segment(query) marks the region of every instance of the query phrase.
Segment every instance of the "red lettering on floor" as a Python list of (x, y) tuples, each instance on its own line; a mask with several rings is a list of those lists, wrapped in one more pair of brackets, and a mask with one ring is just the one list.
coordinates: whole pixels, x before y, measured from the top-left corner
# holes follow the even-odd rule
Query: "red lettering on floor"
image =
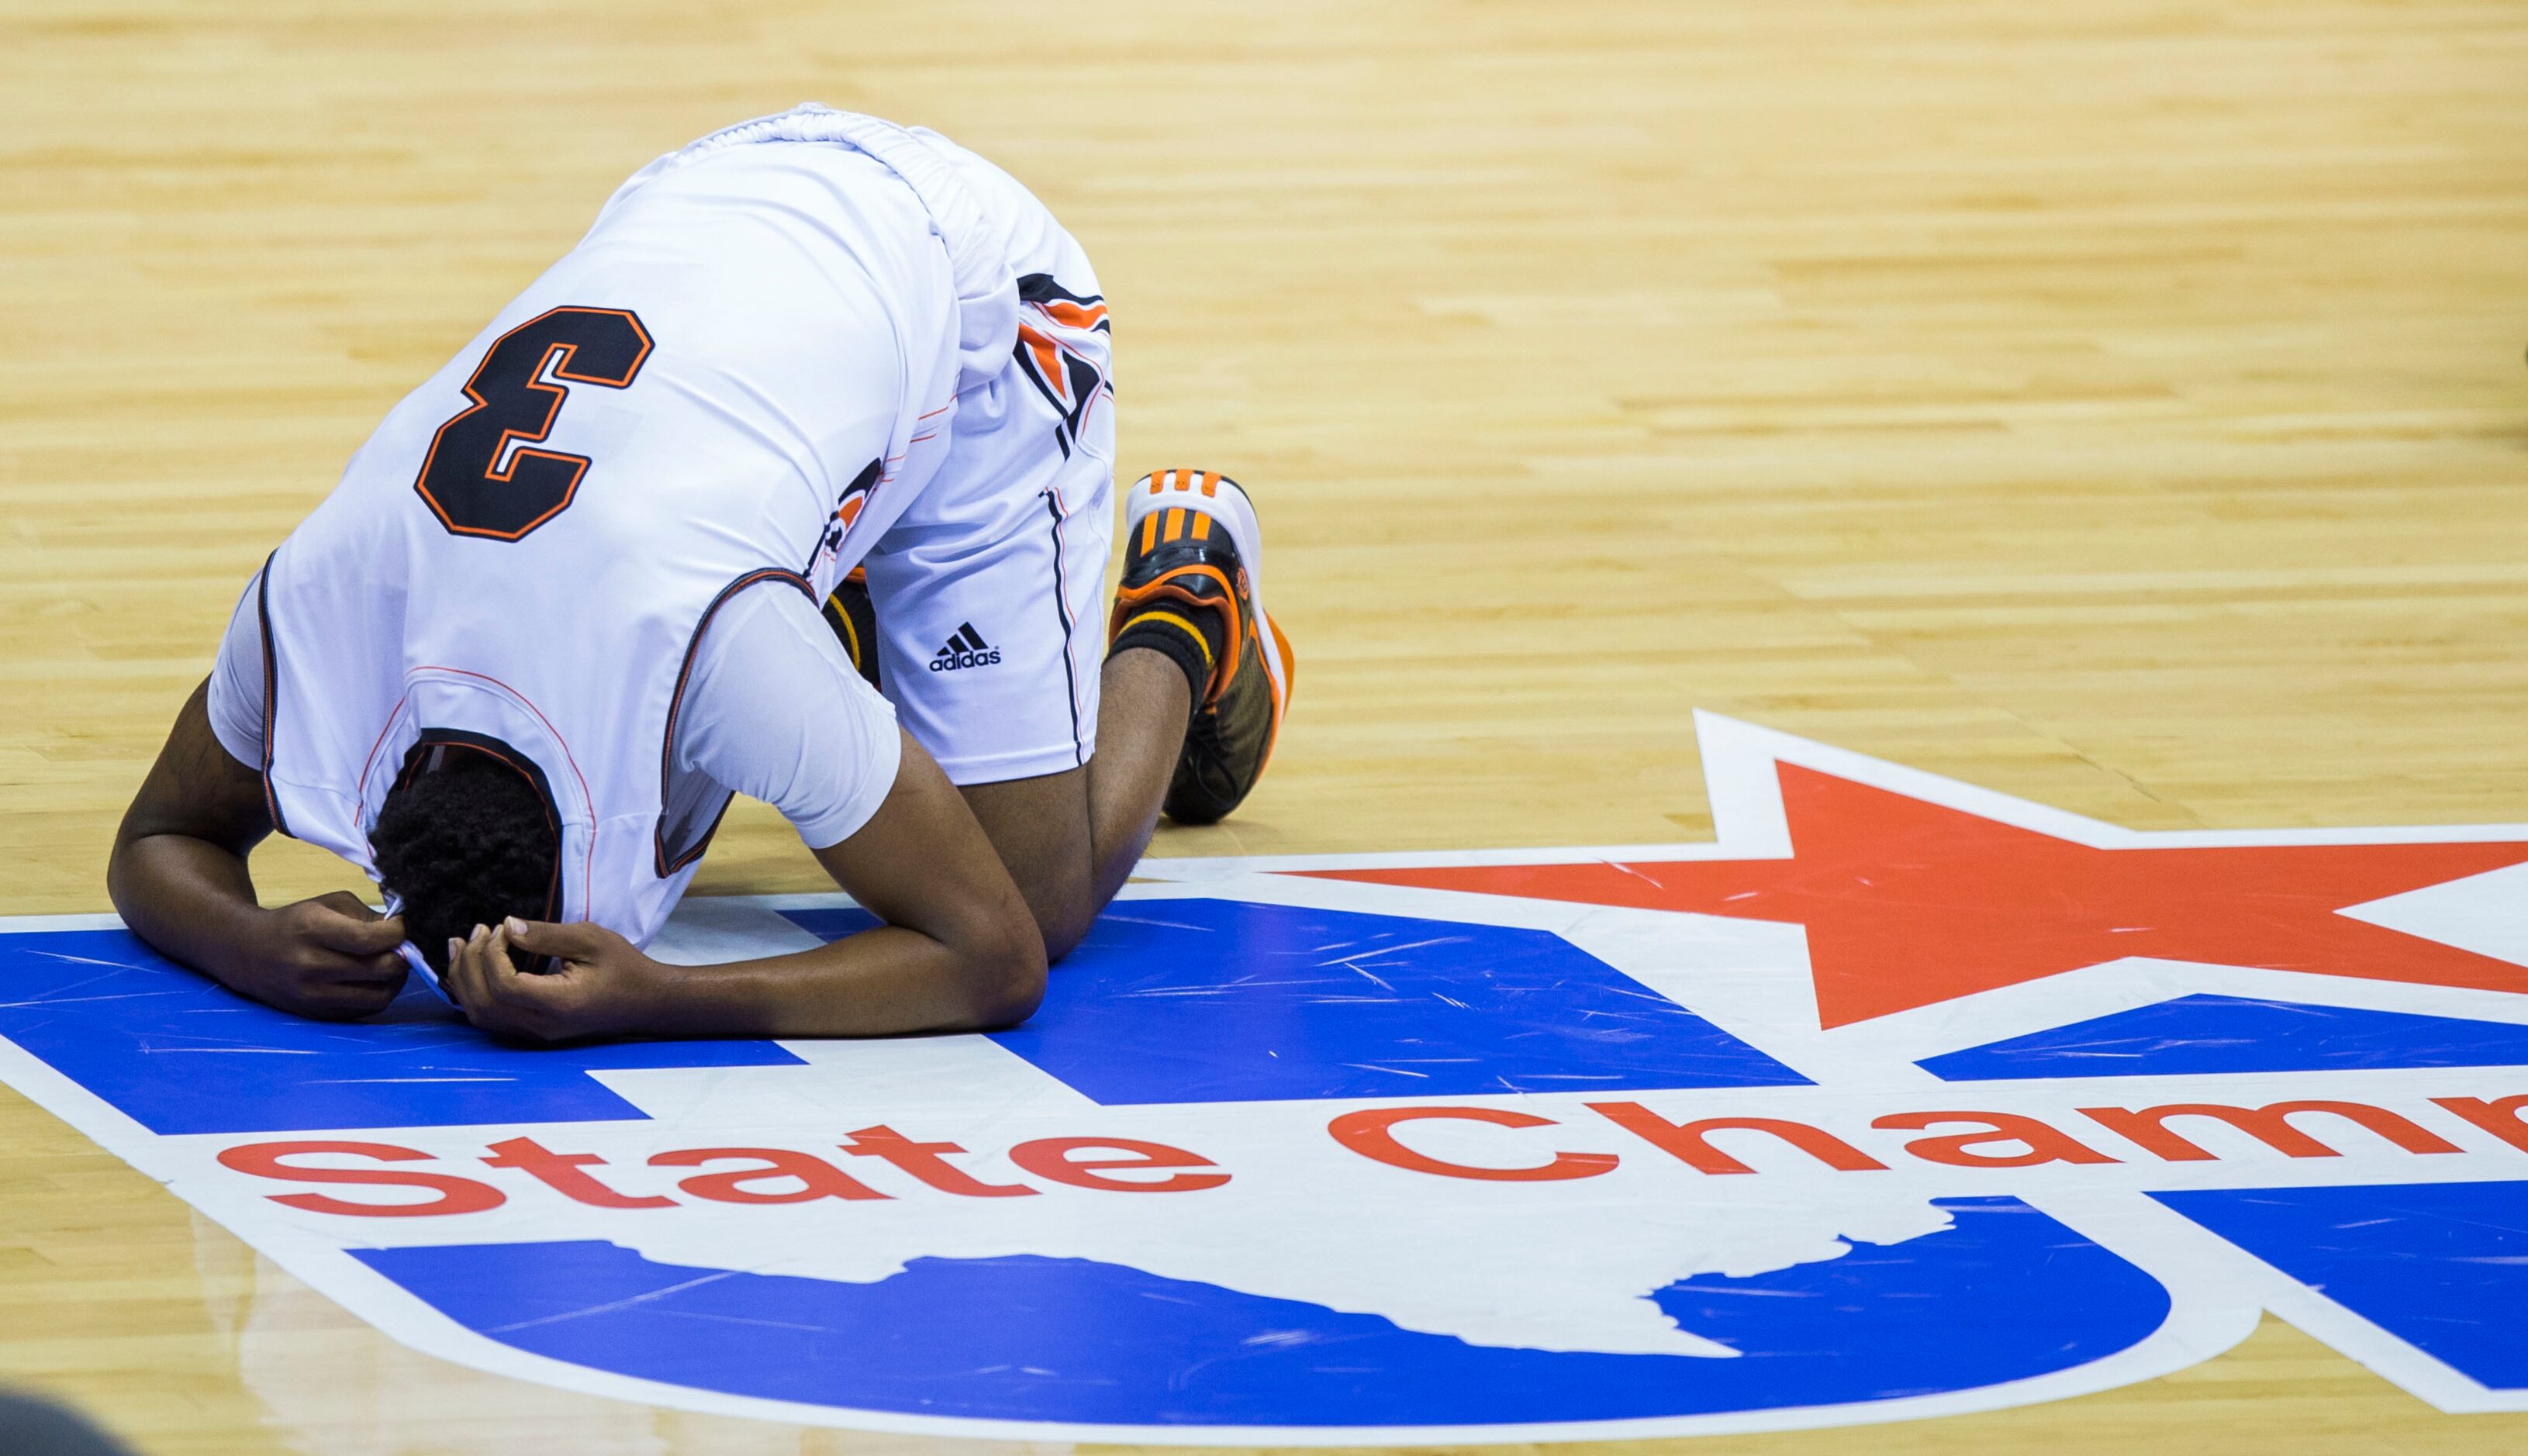
[[(1012, 1148), (1008, 1157), (1022, 1170), (1061, 1184), (1111, 1191), (1198, 1191), (1218, 1187), (1232, 1180), (1227, 1172), (1183, 1172), (1153, 1180), (1136, 1180), (1106, 1176), (1106, 1170), (1149, 1169), (1217, 1169), (1212, 1162), (1185, 1149), (1137, 1139), (1101, 1137), (1036, 1139)], [(1113, 1150), (1127, 1155), (1120, 1158), (1083, 1159), (1073, 1155), (1091, 1150)]]
[[(1920, 1129), (1950, 1122), (1983, 1122), (1985, 1131), (1917, 1139), (1904, 1145), (1908, 1153), (1932, 1163), (1971, 1168), (2021, 1168), (2059, 1162), (2075, 1164), (2111, 1164), (2120, 1161), (2092, 1150), (2038, 1118), (2020, 1115), (1977, 1111), (1901, 1113), (1878, 1118), (1870, 1125), (1886, 1129)], [(2012, 1154), (1988, 1154), (1970, 1151), (1975, 1145), (2004, 1140), (2022, 1142), (2026, 1151)]]
[(300, 1182), (411, 1187), (434, 1190), (441, 1195), (436, 1201), (416, 1204), (376, 1205), (348, 1202), (318, 1194), (266, 1195), (281, 1204), (317, 1213), (375, 1218), (446, 1216), (480, 1212), (500, 1206), (506, 1200), (499, 1188), (463, 1177), (411, 1170), (294, 1167), (279, 1161), (290, 1156), (339, 1154), (365, 1157), (384, 1162), (431, 1161), (433, 1155), (405, 1147), (366, 1142), (333, 1141), (292, 1141), (235, 1146), (218, 1153), (217, 1161), (227, 1169), (256, 1176)]
[(2292, 1159), (2338, 1157), (2339, 1151), (2291, 1125), (2288, 1119), (2298, 1113), (2324, 1113), (2353, 1121), (2412, 1154), (2458, 1153), (2462, 1149), (2395, 1113), (2377, 1107), (2351, 1102), (2308, 1100), (2278, 1103), (2258, 1109), (2200, 1103), (2163, 1105), (2135, 1111), (2116, 1108), (2080, 1108), (2083, 1115), (2165, 1161), (2213, 1161), (2218, 1156), (2165, 1127), (2168, 1119), (2179, 1117), (2198, 1117), (2218, 1119)]
[(1820, 1128), (1795, 1121), (1764, 1118), (1712, 1118), (1681, 1124), (1672, 1123), (1635, 1103), (1588, 1103), (1590, 1109), (1707, 1174), (1753, 1173), (1751, 1166), (1710, 1144), (1708, 1134), (1716, 1130), (1763, 1131), (1803, 1151), (1837, 1170), (1885, 1170), (1887, 1166)]
[(1338, 1143), (1364, 1157), (1407, 1170), (1477, 1180), (1525, 1181), (1569, 1179), (1603, 1174), (1615, 1169), (1619, 1160), (1612, 1154), (1556, 1152), (1549, 1164), (1520, 1168), (1477, 1167), (1447, 1162), (1423, 1155), (1396, 1142), (1390, 1130), (1399, 1122), (1424, 1119), (1452, 1119), (1485, 1122), (1514, 1129), (1555, 1125), (1554, 1119), (1505, 1110), (1468, 1107), (1413, 1107), (1357, 1111), (1335, 1118), (1328, 1129)]
[(2521, 1109), (2528, 1106), (2528, 1093), (2487, 1102), (2473, 1097), (2448, 1097), (2431, 1099), (2434, 1103), (2523, 1152), (2528, 1152), (2528, 1123), (2523, 1123), (2519, 1115)]
[(1038, 1190), (1028, 1186), (984, 1183), (946, 1162), (945, 1155), (965, 1153), (963, 1146), (948, 1142), (927, 1143), (913, 1141), (883, 1124), (853, 1131), (840, 1147), (853, 1156), (878, 1158), (902, 1170), (934, 1189), (964, 1197), (999, 1197), (1033, 1196)]
[(633, 1196), (620, 1193), (580, 1169), (606, 1165), (606, 1160), (596, 1154), (560, 1154), (545, 1148), (530, 1138), (520, 1137), (490, 1145), (493, 1156), (481, 1160), (490, 1167), (518, 1169), (573, 1201), (591, 1207), (620, 1210), (674, 1207), (674, 1199), (657, 1196)]
[[(647, 1161), (653, 1167), (697, 1167), (717, 1161), (752, 1160), (759, 1167), (700, 1173), (681, 1180), (677, 1187), (690, 1196), (709, 1201), (741, 1204), (791, 1204), (828, 1198), (856, 1201), (888, 1200), (891, 1196), (871, 1188), (820, 1158), (804, 1152), (775, 1148), (731, 1147), (672, 1150), (653, 1156)], [(802, 1184), (798, 1188), (774, 1192), (748, 1189), (745, 1184), (791, 1178)]]

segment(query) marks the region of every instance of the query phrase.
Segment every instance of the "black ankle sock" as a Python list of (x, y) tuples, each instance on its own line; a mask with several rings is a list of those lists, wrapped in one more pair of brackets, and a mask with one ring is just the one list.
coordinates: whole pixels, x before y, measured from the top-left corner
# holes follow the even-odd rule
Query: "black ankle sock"
[(1147, 649), (1164, 653), (1182, 669), (1187, 680), (1192, 711), (1198, 713), (1207, 694), (1215, 662), (1225, 648), (1224, 635), (1214, 613), (1200, 608), (1184, 609), (1174, 604), (1147, 607), (1130, 618), (1110, 646), (1108, 659), (1127, 650)]

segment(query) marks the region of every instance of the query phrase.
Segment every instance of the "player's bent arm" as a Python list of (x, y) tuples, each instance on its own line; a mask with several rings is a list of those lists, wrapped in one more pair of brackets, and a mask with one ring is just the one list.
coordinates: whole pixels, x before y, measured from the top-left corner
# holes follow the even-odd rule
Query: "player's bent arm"
[(271, 831), (259, 774), (227, 754), (208, 722), (206, 681), (182, 707), (164, 748), (121, 823), (108, 867), (108, 894), (128, 926), (159, 952), (245, 995), (295, 1013), (338, 1019), (383, 1011), (402, 985), (407, 968), (396, 950), (404, 935), (399, 919), (382, 918), (345, 891), (267, 910), (258, 904), (246, 857)]
[[(616, 934), (594, 925), (510, 922), (450, 945), (448, 988), (478, 1026), (524, 1040), (553, 1042), (603, 1037), (837, 1037), (990, 1029), (1015, 1024), (1032, 1013), (1043, 995), (1047, 962), (1033, 916), (969, 807), (928, 754), (907, 735), (893, 786), (872, 818), (843, 842), (815, 852), (837, 883), (885, 923), (816, 949), (748, 962), (697, 967), (653, 962)], [(531, 955), (554, 957), (550, 972), (520, 972), (506, 952), (513, 945)]]

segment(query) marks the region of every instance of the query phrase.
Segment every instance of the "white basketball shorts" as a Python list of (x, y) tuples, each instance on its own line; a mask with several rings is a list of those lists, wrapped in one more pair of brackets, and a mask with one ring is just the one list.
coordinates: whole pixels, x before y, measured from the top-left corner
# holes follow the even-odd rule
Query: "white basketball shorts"
[(1058, 773), (1085, 764), (1094, 748), (1104, 635), (1104, 579), (1111, 543), (1115, 440), (1108, 330), (1100, 286), (1083, 251), (1030, 193), (996, 168), (939, 138), (924, 138), (956, 158), (966, 182), (1008, 234), (1023, 302), (1018, 347), (996, 378), (959, 397), (949, 451), (933, 476), (863, 561), (876, 616), (881, 692), (896, 705), (902, 723), (961, 786)]

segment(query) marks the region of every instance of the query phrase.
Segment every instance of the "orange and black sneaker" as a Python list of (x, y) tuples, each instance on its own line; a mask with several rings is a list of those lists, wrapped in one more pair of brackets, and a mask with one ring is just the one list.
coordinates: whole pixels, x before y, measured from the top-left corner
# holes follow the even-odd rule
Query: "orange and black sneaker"
[(865, 569), (856, 567), (841, 581), (822, 606), (822, 614), (859, 673), (873, 689), (880, 686), (873, 603), (868, 588)]
[(1261, 599), (1260, 532), (1252, 502), (1238, 484), (1215, 472), (1168, 469), (1144, 477), (1130, 489), (1125, 518), (1126, 565), (1110, 619), (1110, 653), (1143, 646), (1163, 651), (1185, 668), (1195, 705), (1163, 807), (1169, 817), (1185, 824), (1210, 824), (1226, 816), (1248, 795), (1270, 759), (1289, 702), (1295, 664), (1289, 643), (1266, 612)]

